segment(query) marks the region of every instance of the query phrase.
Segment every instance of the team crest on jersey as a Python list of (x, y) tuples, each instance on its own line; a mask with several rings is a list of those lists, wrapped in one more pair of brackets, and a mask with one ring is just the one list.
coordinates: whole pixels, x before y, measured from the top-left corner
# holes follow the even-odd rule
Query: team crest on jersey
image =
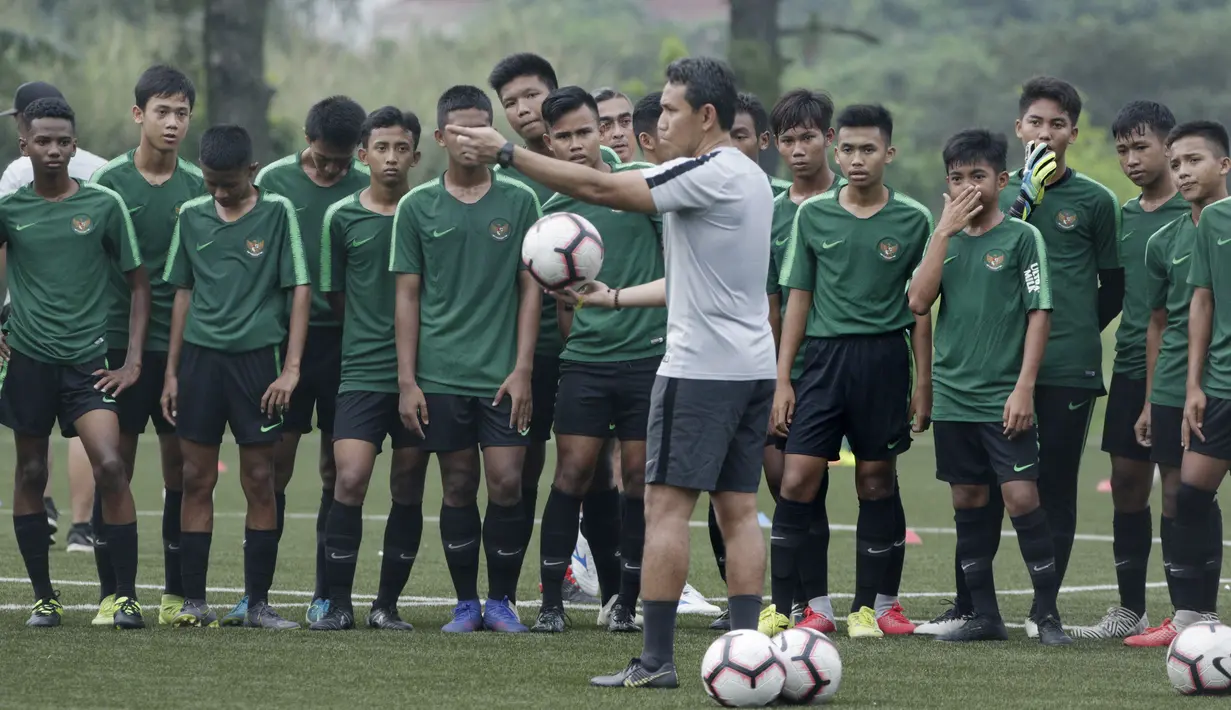
[(996, 249), (992, 249), (985, 254), (984, 261), (987, 268), (992, 271), (999, 271), (1005, 267), (1006, 256), (1003, 251)]
[(491, 237), (498, 241), (503, 241), (508, 238), (511, 232), (511, 224), (506, 220), (502, 218), (498, 218), (491, 221), (489, 225), (489, 232)]
[(1056, 215), (1055, 222), (1057, 227), (1065, 231), (1069, 231), (1075, 228), (1078, 222), (1078, 216), (1076, 212), (1062, 208)]
[(900, 246), (898, 242), (891, 238), (884, 238), (878, 242), (877, 247), (878, 252), (881, 258), (886, 261), (894, 261), (900, 256)]
[(246, 252), (251, 257), (259, 257), (265, 253), (265, 241), (262, 239), (254, 239), (250, 240), (246, 240)]
[(94, 225), (90, 216), (84, 214), (80, 214), (73, 217), (71, 221), (71, 227), (74, 232), (79, 235), (85, 235), (91, 232)]

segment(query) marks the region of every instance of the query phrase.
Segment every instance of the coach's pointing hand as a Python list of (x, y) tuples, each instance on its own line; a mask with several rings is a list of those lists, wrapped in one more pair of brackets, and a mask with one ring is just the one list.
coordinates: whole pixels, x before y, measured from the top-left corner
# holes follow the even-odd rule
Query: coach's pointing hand
[(473, 154), (475, 158), (484, 163), (492, 164), (497, 162), (499, 151), (508, 141), (500, 132), (491, 127), (467, 127), (450, 124), (446, 126), (446, 131), (456, 137), (457, 145), (465, 152)]

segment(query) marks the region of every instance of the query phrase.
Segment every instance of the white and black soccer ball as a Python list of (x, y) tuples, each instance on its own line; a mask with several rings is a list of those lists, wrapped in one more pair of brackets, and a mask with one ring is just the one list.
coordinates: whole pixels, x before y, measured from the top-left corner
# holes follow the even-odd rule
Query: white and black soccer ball
[(548, 215), (538, 220), (526, 233), (522, 246), (522, 259), (530, 273), (545, 289), (559, 290), (595, 279), (601, 269), (604, 253), (602, 238), (596, 229), (589, 221), (577, 214), (562, 212)]
[(703, 658), (701, 670), (702, 681), (707, 694), (721, 705), (729, 707), (761, 707), (772, 703), (782, 691), (786, 677), (785, 665), (771, 639), (758, 631), (751, 629), (730, 631), (714, 641)]
[(1170, 682), (1177, 691), (1185, 695), (1224, 694), (1231, 693), (1231, 628), (1217, 622), (1199, 622), (1188, 627), (1173, 640), (1168, 651), (1166, 666)]
[(779, 633), (773, 639), (785, 664), (786, 678), (781, 696), (784, 701), (799, 704), (821, 704), (829, 701), (839, 688), (842, 675), (842, 663), (837, 649), (825, 634), (813, 629), (796, 627)]

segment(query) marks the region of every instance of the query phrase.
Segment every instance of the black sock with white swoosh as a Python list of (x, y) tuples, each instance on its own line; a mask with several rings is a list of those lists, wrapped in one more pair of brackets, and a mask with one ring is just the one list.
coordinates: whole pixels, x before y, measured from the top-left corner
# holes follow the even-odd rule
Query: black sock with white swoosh
[(1057, 601), (1060, 579), (1057, 567), (1056, 552), (1046, 513), (1040, 507), (1025, 515), (1011, 517), (1011, 521), (1018, 536), (1020, 550), (1032, 582), (1036, 605), (1035, 621), (1050, 615), (1059, 618)]
[(421, 504), (403, 505), (393, 501), (385, 528), (383, 554), (377, 598), (372, 607), (388, 609), (394, 608), (408, 581), (421, 542), (423, 519)]
[(162, 534), (164, 546), (164, 593), (169, 595), (184, 596), (181, 572), (181, 516), (183, 492), (175, 490), (166, 490), (165, 494), (162, 524)]
[(635, 609), (637, 600), (640, 595), (641, 583), (641, 570), (645, 533), (644, 500), (626, 497), (623, 501), (620, 538), (621, 574), (619, 600), (626, 608)]
[(956, 509), (954, 517), (957, 537), (956, 548), (959, 567), (970, 597), (970, 603), (978, 614), (999, 618), (1000, 614), (996, 594), (993, 570), (994, 551), (992, 547), (993, 537), (986, 534), (986, 513), (984, 508)]
[(262, 603), (267, 603), (269, 591), (272, 585), (277, 559), (279, 534), (277, 530), (261, 530), (245, 529), (244, 566), (246, 594), (248, 596), (250, 609)]
[(362, 534), (362, 506), (350, 506), (334, 500), (330, 508), (326, 522), (324, 545), (325, 557), (325, 577), (329, 600), (334, 607), (347, 610), (353, 610), (352, 591)]
[(540, 541), (540, 580), (542, 584), (542, 599), (544, 608), (563, 608), (562, 585), (577, 539), (578, 519), (583, 499), (566, 494), (552, 486), (544, 509)]
[(889, 566), (894, 545), (895, 514), (893, 498), (878, 500), (859, 500), (859, 510), (856, 528), (857, 555), (856, 560), (856, 592), (851, 607), (852, 614), (863, 607), (874, 608), (875, 600)]
[(501, 506), (489, 500), (483, 524), (483, 543), (487, 564), (489, 584), (489, 600), (514, 599), (522, 564), (525, 554), (525, 545), (521, 534), (524, 524), (524, 511), (520, 501), (511, 506)]
[(440, 518), (441, 539), (448, 568), (459, 601), (478, 600), (477, 583), (479, 564), (479, 545), (482, 532), (482, 524), (476, 502), (465, 506), (453, 507), (442, 504)]

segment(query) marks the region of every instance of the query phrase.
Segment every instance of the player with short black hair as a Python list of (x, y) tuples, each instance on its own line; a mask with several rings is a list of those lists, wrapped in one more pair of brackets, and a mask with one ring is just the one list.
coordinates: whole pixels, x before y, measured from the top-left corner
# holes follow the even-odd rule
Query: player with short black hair
[[(256, 187), (282, 195), (290, 201), (295, 210), (310, 274), (319, 274), (321, 257), (320, 238), (326, 209), (335, 202), (369, 186), (368, 167), (354, 156), (367, 114), (355, 100), (337, 94), (318, 101), (309, 109), (303, 126), (307, 147), (266, 165), (256, 176)], [(299, 439), (312, 431), (312, 413), (315, 408), (320, 431), (319, 467), (322, 489), (316, 524), (316, 578), (313, 598), (304, 617), (310, 625), (328, 612), (328, 590), (325, 580), (324, 528), (333, 499), (336, 474), (331, 438), (339, 386), (342, 334), (339, 322), (318, 284), (313, 285), (309, 326), (303, 354), (303, 372), (284, 417), (281, 435), (275, 449), (275, 474), (278, 535), (282, 534), (286, 499), (285, 491), (293, 474)], [(223, 626), (244, 624), (247, 600), (241, 599), (221, 621)]]
[(1033, 388), (1048, 340), (1051, 298), (1047, 252), (1040, 231), (1025, 222), (1005, 215), (998, 206), (1000, 192), (1008, 182), (1006, 138), (983, 129), (970, 129), (951, 136), (943, 151), (947, 186), (944, 211), (909, 287), (909, 306), (916, 315), (928, 317), (935, 302), (941, 301), (935, 330), (934, 397), (933, 415), (937, 478), (950, 484), (955, 515), (959, 564), (973, 600), (973, 613), (966, 623), (938, 638), (953, 642), (1008, 640), (1007, 630), (998, 608), (992, 566), (1000, 541), (1000, 505), (993, 506), (994, 516), (987, 514), (992, 488), (997, 488), (1014, 526), (1037, 601), (1041, 644), (1066, 645), (1072, 642), (1060, 626), (1056, 604), (1059, 587), (1053, 542), (1046, 514), (1041, 510), (1037, 485), (1039, 474), (1037, 437), (1034, 425)]
[[(6, 366), (0, 369), (0, 422), (14, 431), (16, 454), (13, 511), (15, 536), (37, 599), (27, 626), (48, 627), (61, 624), (62, 608), (50, 579), (48, 559), (50, 534), (43, 496), (48, 476), (47, 459), (50, 432), (57, 418), (65, 437), (80, 436), (90, 457), (101, 502), (101, 531), (108, 543), (115, 598), (109, 626), (127, 629), (144, 627), (135, 584), (138, 558), (136, 514), (121, 446), (116, 398), (137, 382), (142, 363), (150, 305), (149, 281), (124, 200), (111, 189), (71, 178), (67, 169), (76, 149), (75, 113), (61, 98), (42, 98), (27, 104), (22, 115), (27, 129), (18, 141), (22, 154), (31, 159), (34, 182), (0, 198), (0, 244), (6, 247), (12, 311), (0, 340)], [(128, 339), (122, 367), (110, 370), (106, 350), (111, 270), (123, 271), (128, 287)]]
[[(511, 606), (527, 544), (522, 475), (532, 414), (532, 371), (541, 310), (540, 288), (521, 263), (521, 244), (527, 230), (542, 216), (539, 201), (529, 186), (483, 165), (445, 126), (491, 127), (492, 104), (481, 88), (457, 85), (445, 91), (438, 102), (436, 140), (449, 154), (446, 173), (411, 190), (399, 203), (394, 220), (389, 269), (396, 274), (396, 345), (401, 417), (408, 428), (424, 437), (420, 449), (438, 456), (444, 493), (440, 517), (441, 539), (459, 603), (445, 632), (472, 632), (483, 628), (504, 632), (526, 632)], [(486, 609), (481, 609), (477, 588), (480, 539), (486, 553), (489, 585)], [(481, 523), (476, 498), (480, 475), (480, 451), (489, 500)]]
[(338, 472), (325, 530), (326, 576), (330, 603), (328, 612), (308, 628), (312, 630), (346, 630), (354, 626), (352, 590), (363, 530), (363, 505), (375, 463), (387, 436), (393, 449), (390, 471), (391, 508), (386, 523), (379, 590), (366, 622), (371, 629), (410, 630), (414, 627), (400, 618), (396, 606), (418, 552), (422, 533), (422, 494), (429, 456), (418, 447), (421, 440), (399, 419), (396, 350), (388, 346), (395, 336), (395, 276), (388, 270), (394, 219), (399, 200), (409, 192), (408, 172), (419, 162), (420, 121), (415, 114), (388, 105), (371, 113), (362, 125), (359, 159), (370, 172), (370, 186), (331, 205), (326, 212), (322, 229), (320, 286), (344, 325), (341, 359), (341, 377), (333, 435), (334, 456)]
[(199, 159), (207, 193), (181, 205), (162, 279), (178, 288), (173, 305), (162, 404), (164, 417), (175, 423), (182, 449), (184, 489), (180, 548), (184, 604), (171, 622), (176, 626), (218, 626), (218, 617), (206, 603), (206, 575), (213, 528), (213, 492), (218, 480), (218, 456), (224, 430), (228, 425), (240, 451), (240, 480), (247, 502), (244, 543), (245, 626), (275, 629), (299, 628), (297, 623), (282, 618), (267, 601), (277, 562), (279, 540), (274, 455), (285, 413), (300, 376), (311, 301), (308, 267), (294, 206), (288, 198), (252, 184), (259, 164), (253, 161), (251, 137), (238, 125), (219, 125), (208, 128), (201, 137)]
[[(846, 108), (837, 118), (836, 156), (848, 181), (837, 189), (812, 197), (799, 205), (779, 280), (791, 292), (782, 321), (773, 422), (776, 434), (787, 437), (783, 478), (771, 534), (774, 576), (774, 603), (762, 613), (761, 632), (778, 631), (790, 623), (780, 609), (790, 604), (801, 548), (812, 522), (829, 461), (837, 460), (845, 436), (856, 459), (855, 481), (858, 498), (856, 590), (848, 619), (848, 634), (854, 638), (913, 633), (914, 627), (902, 613), (895, 597), (879, 593), (895, 566), (894, 549), (905, 544), (906, 524), (896, 477), (896, 458), (911, 447), (911, 431), (922, 432), (929, 426), (931, 403), (931, 315), (912, 315), (904, 294), (912, 272), (922, 257), (933, 224), (930, 212), (922, 205), (884, 184), (884, 169), (894, 156), (891, 115), (880, 105), (857, 105)], [(807, 336), (805, 359), (796, 394), (791, 372)]]
[[(151, 421), (158, 440), (164, 487), (162, 534), (164, 554), (164, 589), (159, 608), (159, 624), (169, 624), (184, 602), (180, 564), (180, 522), (183, 491), (183, 461), (174, 425), (164, 418), (160, 402), (176, 288), (162, 277), (179, 210), (184, 203), (205, 193), (202, 171), (178, 154), (189, 127), (196, 94), (192, 80), (175, 68), (159, 64), (144, 71), (135, 84), (133, 118), (140, 127), (139, 145), (97, 170), (90, 181), (119, 193), (129, 208), (143, 264), (151, 271), (151, 308), (140, 376), (134, 385), (117, 398), (121, 437), (121, 450), (130, 480), (134, 474), (139, 436)], [(99, 612), (93, 623), (108, 626), (114, 613), (115, 584), (104, 527), (100, 524), (102, 496), (95, 495), (95, 555), (101, 583)], [(115, 270), (111, 279), (112, 300), (106, 337), (109, 361), (121, 361), (129, 340), (128, 309), (125, 303), (128, 286), (122, 274)]]
[(634, 157), (636, 139), (633, 133), (633, 115), (634, 107), (630, 98), (625, 94), (609, 87), (603, 87), (594, 92), (594, 98), (598, 106), (600, 138), (601, 144), (613, 150), (622, 162), (630, 162)]
[[(739, 92), (737, 107), (731, 131), (732, 143), (755, 162), (759, 162), (760, 153), (770, 147), (771, 139), (769, 116), (764, 105), (756, 95), (748, 92)], [(791, 184), (786, 181), (774, 179), (778, 184), (774, 186), (776, 195), (784, 191)]]
[(662, 92), (656, 91), (650, 93), (643, 97), (635, 104), (633, 115), (633, 132), (644, 159), (651, 164), (657, 165), (665, 161), (657, 156), (658, 144), (658, 122), (662, 112), (661, 102)]

